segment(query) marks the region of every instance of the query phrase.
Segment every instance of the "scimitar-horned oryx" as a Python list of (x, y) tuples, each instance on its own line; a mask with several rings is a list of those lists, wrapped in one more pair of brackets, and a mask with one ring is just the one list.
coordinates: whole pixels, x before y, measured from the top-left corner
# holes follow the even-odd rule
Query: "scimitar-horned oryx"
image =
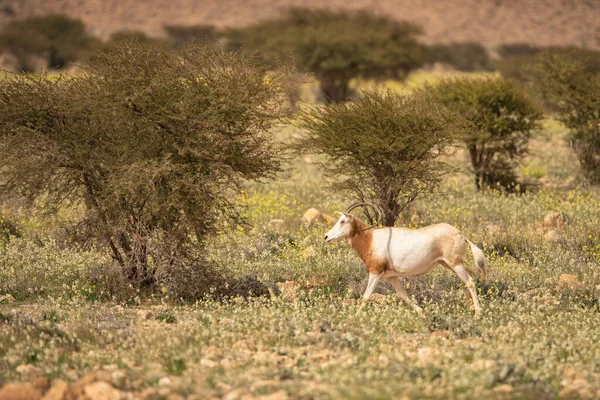
[(433, 270), (437, 265), (441, 265), (456, 273), (465, 284), (472, 299), (475, 310), (475, 316), (479, 315), (481, 310), (476, 291), (474, 281), (464, 265), (467, 245), (470, 246), (476, 264), (481, 271), (481, 279), (485, 278), (486, 260), (483, 251), (462, 235), (457, 228), (445, 223), (437, 224), (414, 230), (400, 227), (377, 227), (378, 223), (374, 225), (368, 225), (349, 213), (355, 208), (361, 206), (368, 206), (378, 211), (381, 220), (382, 212), (366, 202), (351, 205), (345, 212), (340, 212), (340, 218), (325, 236), (325, 241), (330, 242), (346, 239), (365, 265), (369, 273), (368, 284), (363, 296), (362, 308), (372, 294), (380, 279), (385, 279), (389, 281), (397, 293), (398, 297), (407, 303), (422, 317), (422, 309), (406, 295), (399, 277), (413, 277), (425, 275)]

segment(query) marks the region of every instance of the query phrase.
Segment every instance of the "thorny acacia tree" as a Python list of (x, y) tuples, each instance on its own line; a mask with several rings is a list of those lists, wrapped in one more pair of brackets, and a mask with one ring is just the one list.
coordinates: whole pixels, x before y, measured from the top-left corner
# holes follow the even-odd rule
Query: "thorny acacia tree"
[(118, 46), (96, 54), (82, 75), (54, 80), (36, 76), (6, 77), (0, 84), (0, 165), (1, 172), (0, 194), (5, 197), (17, 197), (43, 201), (47, 210), (56, 210), (67, 200), (81, 204), (85, 207), (84, 225), (110, 252), (134, 286), (145, 286), (154, 283), (157, 269), (179, 262), (189, 244), (201, 245), (207, 234), (214, 232), (218, 217), (238, 221), (235, 205), (236, 194), (245, 180), (256, 180), (273, 176), (280, 168), (279, 149), (269, 130), (280, 118), (287, 73), (274, 71), (265, 79), (264, 71), (251, 61), (215, 48), (192, 46), (173, 51), (135, 44)]
[(584, 173), (591, 183), (600, 184), (600, 72), (591, 65), (589, 58), (576, 53), (559, 54), (550, 52), (543, 52), (530, 71), (534, 79), (536, 87), (549, 108), (556, 113), (557, 117), (570, 131), (570, 142), (579, 160)]
[(313, 108), (300, 114), (297, 123), (308, 132), (296, 145), (305, 152), (327, 155), (328, 159), (323, 165), (334, 189), (348, 192), (362, 202), (368, 202), (380, 207), (384, 214), (384, 225), (392, 226), (403, 209), (422, 193), (433, 189), (450, 169), (439, 157), (448, 153), (455, 136), (460, 130), (460, 118), (442, 106), (438, 105), (425, 95), (403, 96), (393, 92), (376, 92), (365, 94), (353, 103), (328, 105), (322, 108)]
[(493, 78), (457, 78), (443, 80), (428, 90), (432, 97), (464, 116), (466, 121), (465, 134), (462, 138), (467, 148), (475, 176), (475, 183), (478, 189), (486, 187), (498, 187), (513, 190), (518, 183), (515, 168), (527, 152), (529, 139), (532, 131), (536, 129), (542, 116), (534, 104), (513, 81), (497, 77)]
[(280, 59), (285, 59), (292, 55), (298, 69), (303, 72), (314, 73), (319, 82), (326, 102), (341, 102), (348, 98), (350, 80), (355, 77), (378, 78), (387, 77), (401, 79), (411, 70), (420, 66), (426, 61), (426, 47), (418, 43), (416, 38), (421, 32), (420, 28), (412, 23), (397, 21), (385, 16), (378, 16), (365, 11), (346, 11), (312, 10), (292, 7), (283, 18), (265, 21), (245, 28), (228, 30), (225, 34), (229, 48), (236, 50), (253, 51), (258, 50), (263, 63), (271, 65)]

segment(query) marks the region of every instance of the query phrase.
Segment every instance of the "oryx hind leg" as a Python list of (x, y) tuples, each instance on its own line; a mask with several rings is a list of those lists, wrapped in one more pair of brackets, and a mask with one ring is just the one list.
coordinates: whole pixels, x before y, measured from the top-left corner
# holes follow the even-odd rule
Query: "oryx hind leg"
[(481, 310), (480, 304), (477, 295), (475, 285), (473, 279), (466, 269), (462, 264), (458, 264), (450, 267), (458, 276), (465, 284), (473, 302), (475, 310), (475, 316), (478, 316), (480, 314)]
[(388, 279), (388, 280), (396, 292), (398, 297), (410, 306), (419, 316), (423, 317), (423, 311), (421, 307), (420, 307), (413, 301), (408, 297), (398, 277), (394, 277)]

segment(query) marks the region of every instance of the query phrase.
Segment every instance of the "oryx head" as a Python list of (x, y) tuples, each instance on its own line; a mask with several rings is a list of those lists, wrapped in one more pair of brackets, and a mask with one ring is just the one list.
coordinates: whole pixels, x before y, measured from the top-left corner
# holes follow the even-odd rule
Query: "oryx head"
[(338, 212), (340, 215), (340, 217), (333, 227), (327, 233), (324, 238), (326, 242), (331, 242), (340, 240), (345, 238), (349, 236), (353, 229), (354, 216), (350, 214), (343, 212)]

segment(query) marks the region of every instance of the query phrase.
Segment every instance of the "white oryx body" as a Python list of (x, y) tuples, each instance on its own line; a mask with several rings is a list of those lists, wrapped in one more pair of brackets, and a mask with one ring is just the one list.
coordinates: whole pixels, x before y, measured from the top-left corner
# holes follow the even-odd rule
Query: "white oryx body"
[(350, 214), (343, 213), (335, 225), (325, 236), (325, 240), (329, 242), (346, 238), (351, 246), (364, 263), (369, 273), (369, 281), (363, 297), (364, 301), (368, 300), (380, 279), (387, 279), (392, 285), (400, 298), (412, 306), (415, 311), (422, 315), (422, 309), (408, 298), (398, 278), (419, 276), (427, 274), (437, 266), (441, 265), (455, 272), (466, 285), (473, 302), (476, 316), (481, 312), (473, 280), (464, 266), (467, 244), (471, 249), (476, 263), (484, 277), (486, 262), (484, 253), (452, 226), (447, 224), (438, 224), (415, 230), (394, 227), (372, 228)]

